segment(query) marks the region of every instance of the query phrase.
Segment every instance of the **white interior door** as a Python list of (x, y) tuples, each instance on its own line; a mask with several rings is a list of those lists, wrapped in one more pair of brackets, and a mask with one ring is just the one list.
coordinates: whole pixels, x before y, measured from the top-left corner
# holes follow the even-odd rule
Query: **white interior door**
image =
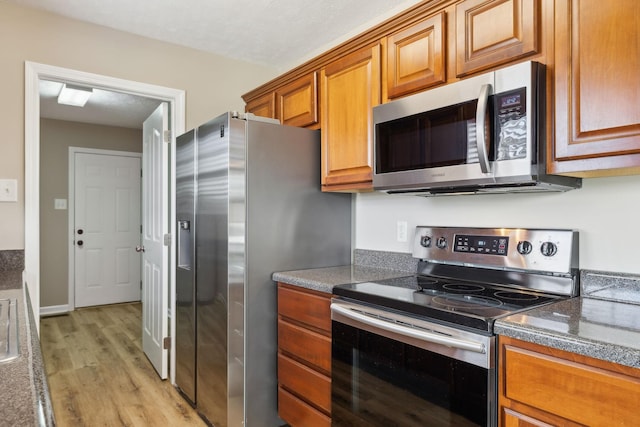
[(168, 262), (169, 246), (165, 242), (165, 235), (168, 235), (168, 193), (169, 171), (168, 144), (164, 143), (164, 138), (168, 129), (168, 104), (162, 103), (143, 124), (143, 167), (142, 192), (143, 196), (142, 213), (143, 223), (142, 227), (143, 269), (142, 287), (143, 325), (143, 350), (162, 379), (166, 379), (168, 374), (168, 349), (164, 349), (164, 338), (168, 336), (168, 314), (169, 302), (168, 279)]
[(139, 155), (125, 156), (101, 154), (75, 153), (74, 204), (74, 246), (75, 306), (79, 307), (135, 301), (140, 301), (140, 258), (135, 249), (140, 240), (140, 180), (141, 160)]

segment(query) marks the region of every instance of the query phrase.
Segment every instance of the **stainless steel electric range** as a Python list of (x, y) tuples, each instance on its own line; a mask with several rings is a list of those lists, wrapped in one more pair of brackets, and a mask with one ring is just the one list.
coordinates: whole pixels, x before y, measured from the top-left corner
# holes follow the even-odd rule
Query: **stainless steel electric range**
[(370, 425), (375, 426), (497, 426), (497, 358), (493, 325), (497, 318), (578, 295), (578, 232), (573, 230), (541, 229), (421, 227), (416, 228), (412, 255), (419, 260), (417, 274), (401, 278), (336, 286), (333, 291), (332, 314), (332, 426)]

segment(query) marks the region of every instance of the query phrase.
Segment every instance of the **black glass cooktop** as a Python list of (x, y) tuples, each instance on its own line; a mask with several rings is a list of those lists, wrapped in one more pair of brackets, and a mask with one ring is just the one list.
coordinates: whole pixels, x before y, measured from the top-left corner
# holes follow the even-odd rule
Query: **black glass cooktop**
[(442, 279), (425, 276), (408, 276), (372, 282), (340, 285), (333, 288), (333, 294), (370, 304), (376, 305), (419, 316), (480, 330), (491, 333), (495, 319), (523, 310), (558, 300), (560, 297), (536, 293), (504, 286)]

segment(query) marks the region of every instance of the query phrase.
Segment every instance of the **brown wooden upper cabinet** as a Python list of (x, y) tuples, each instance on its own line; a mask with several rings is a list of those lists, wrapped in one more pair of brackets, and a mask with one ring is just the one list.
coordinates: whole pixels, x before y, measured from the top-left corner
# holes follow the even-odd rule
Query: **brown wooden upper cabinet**
[(318, 115), (318, 72), (311, 72), (261, 96), (248, 101), (245, 107), (245, 111), (252, 113), (258, 116), (278, 119), (282, 124), (301, 127), (318, 128), (319, 124)]
[(312, 72), (276, 90), (276, 100), (278, 107), (278, 117), (282, 124), (301, 127), (309, 127), (318, 124), (318, 103), (317, 72)]
[(378, 43), (349, 54), (325, 66), (321, 71), (321, 142), (322, 175), (321, 179), (323, 191), (349, 191), (368, 190), (372, 189), (373, 143), (372, 108), (380, 103), (381, 70), (380, 57), (381, 45)]
[(497, 66), (534, 53), (538, 51), (540, 21), (539, 17), (540, 2), (531, 0), (466, 0), (456, 4), (456, 75), (459, 77)]
[(251, 113), (255, 114), (257, 116), (271, 118), (276, 118), (275, 93), (271, 92), (264, 95), (249, 101), (245, 107), (245, 111)]
[(620, 0), (613, 2), (589, 0), (451, 0), (438, 2), (425, 0), (413, 7), (243, 96), (247, 103), (246, 110), (261, 116), (278, 118), (282, 123), (322, 130), (322, 188), (326, 191), (362, 191), (372, 189), (373, 144), (372, 107), (378, 104), (526, 59), (542, 62), (547, 66), (547, 113), (546, 152), (548, 173), (587, 177), (640, 173), (640, 78), (640, 3), (636, 0)]
[(640, 3), (635, 0), (620, 0), (613, 2), (603, 2), (595, 0), (555, 0), (555, 145), (554, 158), (549, 161), (551, 173), (555, 173), (579, 176), (601, 176), (640, 172)]
[(444, 11), (429, 18), (402, 31), (395, 33), (387, 38), (387, 53), (386, 57), (387, 77), (387, 98), (392, 99), (423, 90), (446, 81), (445, 64), (445, 34), (446, 16)]

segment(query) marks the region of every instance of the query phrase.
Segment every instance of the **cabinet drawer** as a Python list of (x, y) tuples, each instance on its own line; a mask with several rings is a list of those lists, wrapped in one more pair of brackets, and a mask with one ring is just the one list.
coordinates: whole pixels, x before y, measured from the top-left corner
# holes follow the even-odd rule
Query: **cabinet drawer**
[(301, 291), (280, 285), (278, 286), (278, 311), (279, 315), (315, 328), (330, 334), (331, 328), (330, 297), (307, 291)]
[[(504, 427), (555, 427), (553, 425), (527, 415), (522, 414), (507, 408), (502, 408), (502, 418), (499, 424)], [(563, 420), (562, 427), (573, 427), (571, 426), (582, 427), (569, 421)]]
[(278, 321), (278, 346), (281, 351), (286, 354), (304, 362), (309, 365), (320, 370), (329, 376), (331, 365), (331, 339), (325, 336), (279, 319)]
[(612, 420), (616, 420), (616, 425), (625, 426), (640, 425), (640, 413), (636, 410), (640, 399), (640, 379), (623, 374), (557, 357), (511, 346), (504, 346), (505, 365), (504, 393), (507, 398), (585, 425), (610, 425)]
[(279, 416), (292, 427), (331, 427), (331, 418), (304, 402), (280, 387), (278, 389), (278, 408)]
[(330, 378), (315, 371), (297, 362), (286, 356), (278, 354), (278, 377), (280, 385), (301, 398), (329, 414), (331, 410), (331, 382)]

